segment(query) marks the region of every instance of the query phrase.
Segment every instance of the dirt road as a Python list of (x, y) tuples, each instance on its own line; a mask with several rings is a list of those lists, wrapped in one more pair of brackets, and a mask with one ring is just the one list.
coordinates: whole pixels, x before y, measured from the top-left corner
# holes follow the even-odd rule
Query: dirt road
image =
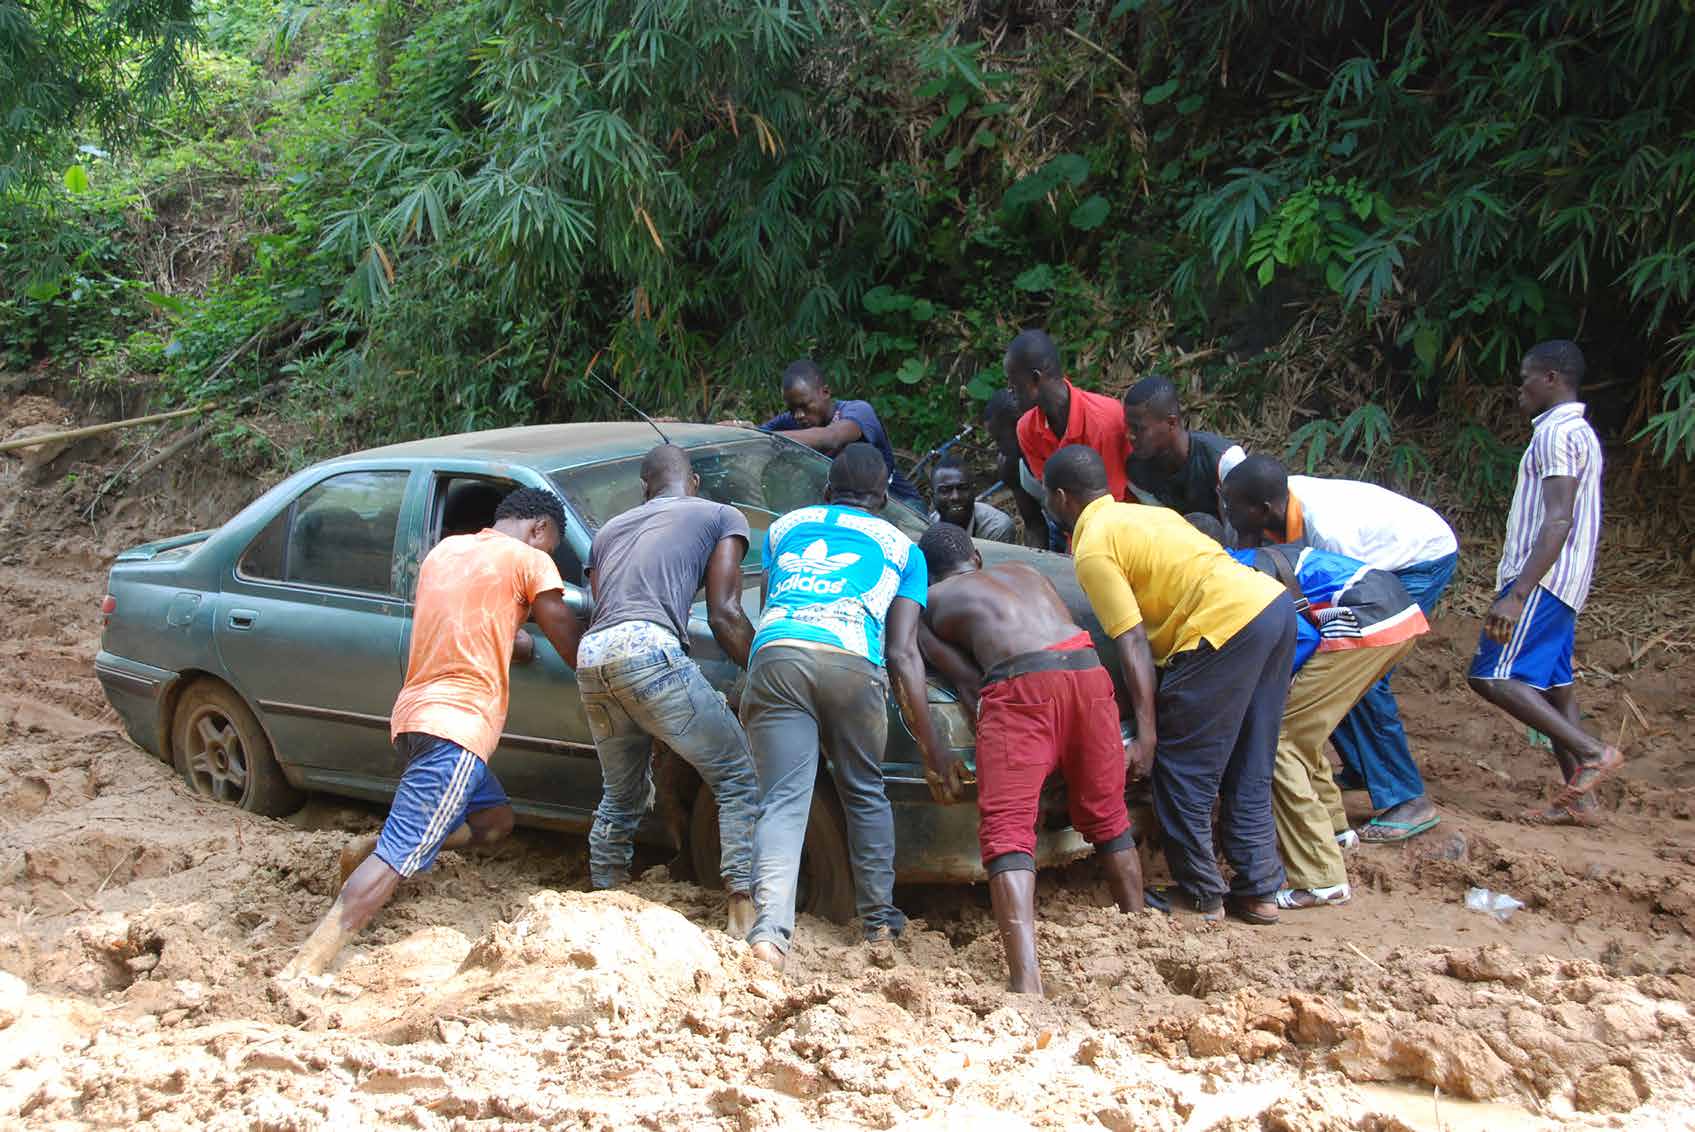
[[(1458, 677), (1476, 629), (1455, 617), (1419, 648), (1401, 680), (1403, 710), (1444, 824), (1405, 848), (1364, 849), (1349, 859), (1357, 896), (1347, 909), (1298, 914), (1271, 929), (1116, 915), (1088, 861), (1042, 880), (1039, 949), (1050, 996), (1036, 1003), (1004, 995), (1001, 952), (981, 889), (901, 892), (916, 920), (891, 970), (873, 968), (850, 930), (805, 919), (786, 983), (760, 975), (721, 932), (722, 898), (652, 871), (626, 894), (587, 894), (582, 840), (523, 834), (491, 859), (445, 854), (436, 870), (409, 886), (344, 960), (334, 990), (279, 994), (269, 981), (325, 906), (336, 852), (349, 831), (374, 829), (379, 812), (319, 799), (289, 820), (262, 820), (194, 800), (169, 770), (123, 738), (91, 672), (106, 565), (118, 548), (222, 519), (262, 485), (203, 477), (84, 510), (113, 461), (97, 449), (65, 471), (0, 461), (0, 611), (6, 684), (0, 691), (0, 970), (0, 1125), (255, 1128), (781, 1128), (1436, 1129), (1490, 1128), (1695, 1128), (1695, 869), (1695, 761), (1688, 753), (1695, 666), (1658, 649), (1633, 668), (1608, 641), (1581, 645), (1584, 704), (1610, 735), (1627, 715), (1633, 765), (1600, 793), (1609, 823), (1599, 831), (1543, 831), (1510, 821), (1548, 782), (1547, 756), (1472, 699)], [(1462, 907), (1469, 884), (1507, 890), (1530, 905), (1504, 924)], [(12, 404), (0, 433), (34, 421)]]

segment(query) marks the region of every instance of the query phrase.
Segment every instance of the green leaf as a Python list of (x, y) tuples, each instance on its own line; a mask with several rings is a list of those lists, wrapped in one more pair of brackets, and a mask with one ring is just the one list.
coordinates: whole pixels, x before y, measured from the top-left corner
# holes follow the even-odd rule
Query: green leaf
[(944, 159), (944, 167), (946, 171), (954, 171), (961, 163), (964, 156), (964, 150), (958, 146), (953, 146), (947, 153)]
[(1440, 333), (1434, 324), (1426, 323), (1416, 329), (1413, 338), (1414, 351), (1420, 362), (1427, 371), (1434, 372), (1441, 345)]
[(956, 117), (967, 107), (968, 99), (966, 93), (960, 92), (951, 96), (947, 104), (947, 115), (951, 118)]
[(1257, 280), (1260, 286), (1268, 286), (1274, 278), (1276, 262), (1274, 257), (1268, 256), (1260, 262), (1257, 273)]
[(862, 298), (862, 303), (867, 311), (874, 314), (882, 314), (899, 311), (909, 310), (914, 305), (914, 296), (896, 291), (888, 285), (880, 285), (867, 291)]
[(898, 380), (907, 385), (915, 385), (923, 381), (928, 375), (929, 368), (927, 362), (921, 358), (913, 357), (907, 359), (897, 370), (895, 375)]
[(1090, 174), (1090, 164), (1086, 158), (1074, 153), (1063, 153), (1056, 156), (1050, 160), (1046, 168), (1059, 180), (1069, 183), (1074, 188), (1080, 185)]
[(27, 297), (38, 302), (49, 302), (61, 293), (61, 281), (56, 278), (42, 278), (33, 281), (26, 286), (24, 292)]
[(1079, 230), (1090, 231), (1100, 227), (1110, 213), (1110, 206), (1103, 196), (1096, 194), (1089, 197), (1072, 211), (1070, 218), (1071, 225)]
[(1056, 278), (1052, 267), (1046, 263), (1036, 265), (1019, 274), (1013, 281), (1015, 287), (1026, 292), (1038, 292), (1052, 290), (1056, 284)]
[(90, 186), (86, 170), (79, 164), (75, 164), (66, 169), (63, 176), (64, 185), (70, 193), (77, 194), (87, 192)]
[(1338, 293), (1342, 292), (1346, 272), (1342, 262), (1336, 259), (1331, 259), (1326, 264), (1325, 273), (1327, 286), (1333, 291)]
[(1180, 84), (1178, 79), (1171, 79), (1166, 82), (1156, 85), (1144, 93), (1142, 101), (1144, 105), (1156, 105), (1169, 99), (1177, 90)]
[(1001, 374), (993, 370), (982, 370), (966, 386), (967, 392), (976, 400), (986, 401), (1002, 388), (1004, 379)]
[(936, 305), (928, 299), (917, 299), (911, 304), (910, 314), (913, 319), (921, 322), (928, 321), (934, 317), (936, 312)]
[(1206, 101), (1204, 95), (1196, 94), (1185, 97), (1176, 104), (1175, 108), (1181, 115), (1190, 115), (1203, 106)]

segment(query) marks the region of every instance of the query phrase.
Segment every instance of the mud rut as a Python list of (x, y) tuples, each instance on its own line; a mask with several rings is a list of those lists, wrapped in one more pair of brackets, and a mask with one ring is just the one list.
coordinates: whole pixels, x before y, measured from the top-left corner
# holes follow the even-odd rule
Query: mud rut
[[(1437, 1127), (1456, 1128), (1695, 1127), (1695, 947), (1695, 781), (1686, 698), (1695, 667), (1659, 654), (1617, 682), (1589, 679), (1581, 691), (1596, 726), (1617, 730), (1627, 689), (1650, 729), (1633, 722), (1634, 766), (1600, 794), (1610, 823), (1602, 831), (1542, 831), (1509, 820), (1543, 795), (1548, 757), (1471, 699), (1458, 676), (1476, 628), (1445, 620), (1399, 677), (1404, 713), (1444, 825), (1406, 848), (1365, 849), (1349, 858), (1357, 898), (1345, 910), (1289, 914), (1273, 929), (1116, 915), (1088, 861), (1041, 880), (1039, 947), (1049, 998), (1031, 1003), (1003, 994), (1000, 949), (981, 889), (902, 892), (915, 921), (891, 970), (872, 968), (850, 929), (803, 919), (787, 983), (760, 976), (721, 932), (722, 898), (652, 871), (627, 894), (588, 895), (582, 840), (525, 834), (490, 858), (445, 854), (435, 872), (410, 885), (345, 959), (333, 990), (279, 994), (268, 981), (325, 906), (336, 851), (349, 831), (374, 829), (379, 811), (318, 798), (289, 820), (262, 820), (200, 802), (120, 733), (91, 672), (106, 565), (122, 546), (221, 520), (263, 485), (187, 475), (169, 490), (104, 500), (92, 525), (82, 515), (110, 458), (98, 450), (39, 467), (0, 461), (0, 616), (7, 626), (0, 698), (0, 971), (0, 1124), (25, 1127), (406, 1128), (844, 1127), (1381, 1130)], [(1468, 884), (1507, 890), (1530, 905), (1505, 925), (1461, 907)], [(0, 434), (27, 423), (14, 400)], [(1607, 642), (1579, 645), (1592, 666)]]

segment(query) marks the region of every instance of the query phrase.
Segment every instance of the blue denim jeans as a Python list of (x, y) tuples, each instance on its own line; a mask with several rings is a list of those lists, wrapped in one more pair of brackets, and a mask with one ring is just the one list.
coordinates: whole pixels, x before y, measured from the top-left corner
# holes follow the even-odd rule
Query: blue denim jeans
[(722, 878), (729, 892), (750, 893), (753, 825), (758, 812), (758, 787), (747, 738), (725, 702), (693, 661), (679, 652), (646, 647), (577, 671), (578, 686), (603, 771), (603, 792), (589, 836), (590, 879), (595, 888), (610, 888), (628, 880), (636, 831), (655, 800), (650, 766), (652, 739), (664, 744), (697, 769), (718, 803)]
[(769, 644), (755, 652), (742, 702), (761, 792), (761, 807), (754, 838), (754, 900), (758, 916), (747, 942), (769, 942), (787, 954), (793, 937), (800, 863), (822, 744), (828, 752), (836, 791), (843, 807), (850, 860), (856, 889), (856, 910), (867, 936), (884, 927), (900, 934), (908, 921), (893, 904), (895, 844), (892, 811), (885, 792), (881, 767), (888, 727), (886, 674), (867, 660), (850, 654)]
[[(1389, 686), (1393, 670), (1382, 677), (1338, 725), (1332, 736), (1346, 770), (1361, 779), (1369, 790), (1373, 809), (1381, 811), (1424, 795), (1425, 787), (1420, 772), (1412, 758), (1395, 699)], [(1457, 553), (1439, 559), (1415, 564), (1394, 572), (1427, 616), (1433, 616), (1438, 601), (1449, 584), (1457, 565)]]

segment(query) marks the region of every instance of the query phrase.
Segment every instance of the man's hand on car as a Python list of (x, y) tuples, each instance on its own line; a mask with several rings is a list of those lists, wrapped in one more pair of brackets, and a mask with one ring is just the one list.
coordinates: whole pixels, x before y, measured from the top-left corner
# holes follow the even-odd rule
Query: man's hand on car
[(513, 639), (512, 664), (527, 664), (534, 660), (534, 641), (530, 634), (523, 629), (519, 629)]

